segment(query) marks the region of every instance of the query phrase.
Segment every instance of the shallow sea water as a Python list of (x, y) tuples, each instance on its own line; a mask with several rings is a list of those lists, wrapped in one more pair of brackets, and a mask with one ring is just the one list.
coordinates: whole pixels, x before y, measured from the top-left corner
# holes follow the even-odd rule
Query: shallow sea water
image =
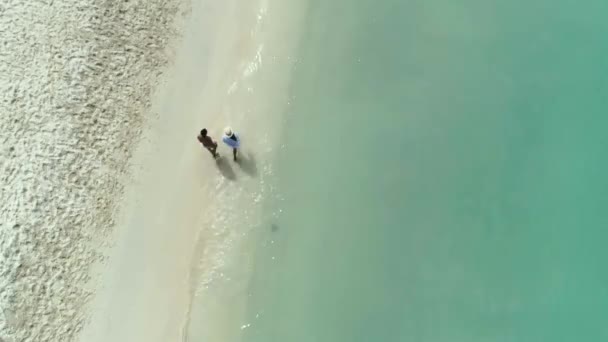
[(284, 145), (275, 161), (278, 197), (265, 202), (266, 221), (261, 227), (243, 321), (229, 329), (243, 329), (242, 341), (417, 341), (562, 341), (607, 339), (608, 274), (605, 268), (608, 186), (606, 153), (608, 146), (607, 86), (608, 82), (606, 1), (527, 1), (330, 1), (310, 0), (307, 7), (282, 135)]

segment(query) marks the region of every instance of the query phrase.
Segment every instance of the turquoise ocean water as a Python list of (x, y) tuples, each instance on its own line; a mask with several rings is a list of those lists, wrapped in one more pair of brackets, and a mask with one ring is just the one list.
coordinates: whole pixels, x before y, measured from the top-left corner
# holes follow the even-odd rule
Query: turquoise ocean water
[(267, 204), (266, 211), (282, 211), (259, 243), (248, 301), (244, 341), (332, 341), (599, 341), (608, 340), (608, 248), (608, 179), (608, 37), (608, 2), (596, 0), (581, 2), (562, 0), (499, 1), (449, 0), (401, 1), (332, 1), (310, 0), (290, 90), (293, 101), (287, 110), (282, 149), (277, 161), (278, 184), (283, 200)]
[(523, 341), (608, 341), (608, 248), (608, 207), (608, 133), (608, 1), (529, 0), (502, 1), (448, 0), (375, 1), (309, 0), (306, 6), (290, 87), (280, 151), (274, 164), (277, 197), (263, 203), (267, 222), (262, 225), (248, 288), (242, 340), (246, 342), (412, 341), (416, 342)]

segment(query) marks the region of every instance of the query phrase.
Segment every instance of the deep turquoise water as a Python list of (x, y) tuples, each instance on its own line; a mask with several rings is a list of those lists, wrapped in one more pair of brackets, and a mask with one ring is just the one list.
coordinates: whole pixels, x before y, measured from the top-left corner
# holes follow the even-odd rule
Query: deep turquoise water
[(283, 148), (276, 165), (283, 200), (268, 204), (267, 212), (283, 211), (260, 243), (247, 311), (251, 326), (244, 330), (246, 342), (375, 341), (451, 342), (462, 341), (608, 341), (608, 233), (608, 153), (608, 2), (554, 0), (478, 1), (472, 0), (378, 1), (310, 0), (290, 94), (294, 98), (286, 116)]

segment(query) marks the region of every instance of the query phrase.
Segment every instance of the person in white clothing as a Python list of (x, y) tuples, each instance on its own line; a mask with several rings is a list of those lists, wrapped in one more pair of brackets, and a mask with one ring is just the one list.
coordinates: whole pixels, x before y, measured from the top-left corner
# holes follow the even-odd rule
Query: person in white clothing
[(224, 134), (222, 138), (222, 141), (227, 145), (233, 149), (233, 155), (234, 161), (237, 161), (237, 150), (240, 146), (240, 140), (238, 136), (230, 127), (226, 127), (224, 130)]

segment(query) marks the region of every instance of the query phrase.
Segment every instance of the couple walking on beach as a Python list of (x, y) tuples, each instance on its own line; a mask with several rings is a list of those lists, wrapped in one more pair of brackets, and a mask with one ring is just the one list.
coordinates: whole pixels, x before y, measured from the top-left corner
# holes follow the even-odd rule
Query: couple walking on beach
[[(240, 146), (240, 140), (238, 136), (229, 126), (224, 129), (224, 133), (222, 137), (222, 141), (231, 148), (233, 149), (233, 155), (234, 161), (237, 161), (237, 150)], [(212, 156), (215, 158), (219, 157), (219, 153), (217, 151), (218, 144), (209, 136), (206, 128), (203, 128), (197, 138), (200, 143), (207, 149), (211, 152)]]

